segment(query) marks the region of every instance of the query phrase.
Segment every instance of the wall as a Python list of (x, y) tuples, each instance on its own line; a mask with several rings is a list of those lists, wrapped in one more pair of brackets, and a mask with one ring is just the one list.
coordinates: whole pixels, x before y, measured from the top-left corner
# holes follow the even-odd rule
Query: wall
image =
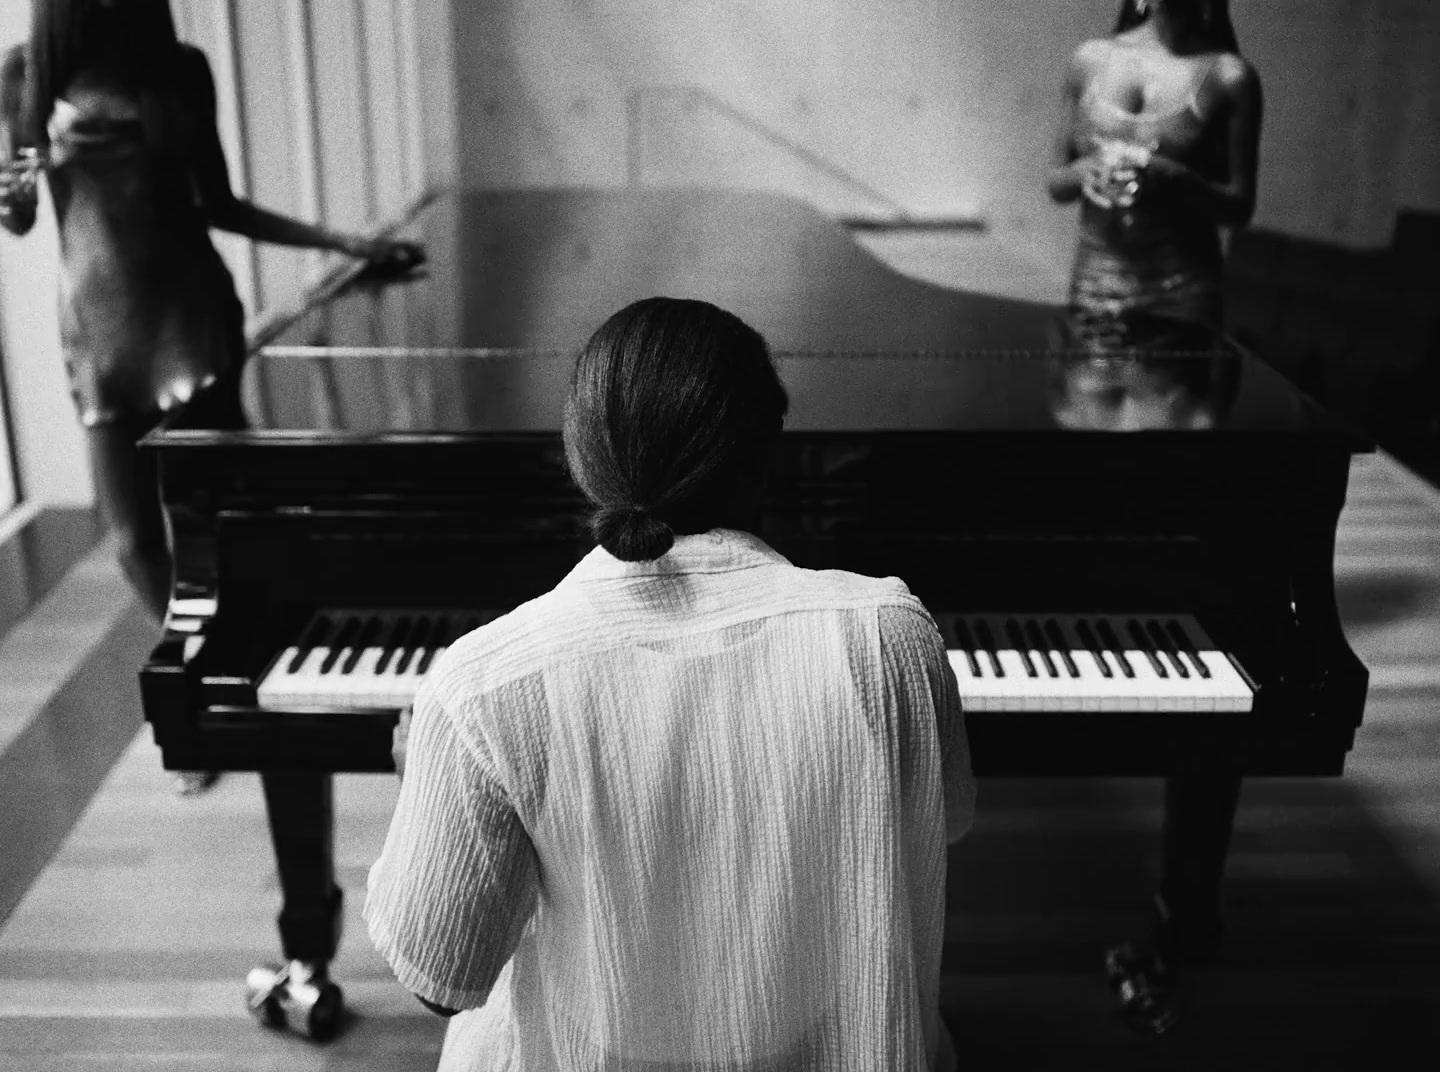
[[(38, 495), (50, 502), (85, 502), (91, 497), (80, 432), (68, 393), (59, 353), (55, 280), (58, 261), (56, 234), (48, 199), (43, 197), (36, 227), (22, 240), (0, 231), (0, 354), (3, 358), (22, 495)], [(0, 0), (0, 49), (7, 49), (27, 35), (29, 14), (29, 0)]]
[[(1039, 0), (1023, 5), (971, 0), (429, 0), (173, 0), (182, 31), (209, 51), (220, 85), (220, 124), (237, 187), (271, 207), (357, 229), (384, 217), (420, 187), (455, 175), (478, 187), (713, 183), (790, 191), (834, 213), (884, 214), (895, 207), (942, 217), (982, 215), (991, 231), (974, 245), (973, 286), (1029, 298), (1058, 298), (1073, 237), (1073, 211), (1054, 207), (1044, 197), (1042, 173), (1056, 126), (1060, 70), (1076, 42), (1109, 28), (1115, 0)], [(1431, 0), (1233, 0), (1237, 28), (1265, 81), (1268, 106), (1257, 226), (1358, 246), (1384, 243), (1398, 206), (1440, 209), (1440, 3)], [(24, 485), (30, 496), (84, 502), (90, 490), (54, 337), (54, 229), (44, 220), (23, 243), (0, 235), (0, 324)], [(243, 297), (251, 310), (293, 300), (316, 263), (307, 255), (221, 239)], [(28, 0), (0, 0), (0, 45), (22, 35)]]
[[(1041, 287), (1014, 296), (1058, 298), (1073, 241), (1073, 209), (1056, 208), (1044, 197), (1043, 172), (1059, 120), (1059, 84), (1066, 59), (1079, 40), (1107, 32), (1118, 6), (1115, 0), (1040, 0), (1022, 5), (981, 0), (814, 0), (802, 4), (757, 0), (705, 3), (674, 0), (453, 0), (461, 98), (467, 119), (458, 148), (461, 175), (474, 186), (685, 184), (755, 185), (797, 194), (835, 213), (883, 213), (894, 203), (921, 215), (983, 215), (991, 230), (983, 248), (1001, 244), (1026, 252), (1034, 264), (1055, 266)], [(1243, 46), (1262, 73), (1268, 105), (1256, 226), (1361, 246), (1386, 242), (1398, 207), (1440, 208), (1440, 4), (1430, 0), (1234, 0), (1232, 10)]]
[[(220, 99), (218, 123), (235, 190), (269, 208), (344, 230), (364, 232), (398, 216), (425, 189), (452, 179), (456, 143), (449, 10), (444, 0), (171, 0), (180, 35), (207, 51)], [(0, 330), (24, 494), (47, 502), (87, 502), (91, 497), (82, 441), (63, 376), (56, 323), (56, 234), (46, 203), (39, 226), (22, 241), (0, 234)], [(216, 235), (248, 312), (291, 306), (323, 264), (315, 254), (271, 247), (257, 248), (235, 236)], [(0, 0), (0, 46), (7, 47), (25, 36), (29, 0)]]

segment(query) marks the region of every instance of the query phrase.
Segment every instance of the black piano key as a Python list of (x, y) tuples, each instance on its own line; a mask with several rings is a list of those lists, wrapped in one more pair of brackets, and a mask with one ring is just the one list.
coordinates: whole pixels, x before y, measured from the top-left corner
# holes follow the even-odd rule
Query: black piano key
[(320, 615), (313, 621), (300, 640), (297, 652), (291, 659), (285, 669), (286, 673), (295, 674), (315, 647), (321, 644), (330, 632), (332, 623), (326, 615)]
[(1069, 645), (1063, 635), (1057, 622), (1053, 619), (1047, 619), (1044, 625), (1045, 636), (1049, 639), (1052, 648), (1059, 653), (1069, 676), (1076, 679), (1080, 677), (1079, 669), (1069, 651)]
[(399, 674), (405, 673), (411, 662), (422, 652), (424, 647), (428, 642), (431, 630), (431, 619), (423, 616), (417, 619), (406, 646), (402, 650), (396, 663), (394, 673)]
[(999, 649), (988, 623), (983, 618), (976, 621), (976, 634), (980, 641), (982, 651), (986, 656), (991, 666), (995, 678), (1003, 678), (1007, 675), (1003, 666), (999, 663), (997, 655)]
[(1050, 677), (1056, 678), (1060, 676), (1047, 645), (1048, 643), (1037, 622), (1032, 619), (1027, 619), (1024, 625), (1025, 633), (1031, 647), (1039, 654), (1041, 661)]
[(1165, 635), (1163, 631), (1155, 620), (1150, 619), (1145, 622), (1146, 632), (1155, 647), (1166, 655), (1182, 679), (1187, 679), (1191, 676), (1186, 662), (1170, 640)]
[(347, 675), (353, 672), (365, 650), (376, 643), (381, 626), (380, 618), (371, 615), (365, 622), (353, 646), (341, 666), (341, 675)]
[(353, 642), (360, 628), (360, 619), (354, 615), (346, 618), (343, 625), (337, 634), (330, 640), (329, 651), (319, 669), (319, 673), (323, 675), (329, 673), (334, 667), (339, 659), (341, 652)]
[(441, 646), (447, 646), (453, 638), (451, 632), (452, 619), (446, 616), (440, 616), (432, 633), (429, 645), (421, 657), (417, 669), (417, 673), (422, 674), (426, 673), (436, 653)]
[(1136, 646), (1144, 653), (1158, 676), (1163, 679), (1169, 679), (1169, 671), (1166, 665), (1162, 662), (1145, 632), (1136, 619), (1128, 619), (1127, 624), (1127, 629)]
[(1166, 630), (1174, 641), (1179, 649), (1185, 653), (1195, 667), (1202, 678), (1207, 679), (1212, 678), (1212, 673), (1201, 657), (1194, 643), (1178, 621), (1172, 619), (1167, 621)]
[(389, 664), (396, 656), (407, 640), (411, 625), (411, 619), (407, 616), (401, 616), (393, 623), (389, 634), (384, 643), (384, 648), (378, 661), (375, 671), (377, 676), (384, 673)]
[(1101, 618), (1097, 623), (1099, 635), (1120, 666), (1125, 678), (1133, 678), (1137, 675), (1130, 662), (1122, 644), (1108, 621)]
[(1076, 619), (1076, 629), (1082, 642), (1086, 645), (1105, 678), (1111, 678), (1115, 675), (1108, 662), (1103, 656), (1103, 649), (1089, 623), (1083, 619)]
[(953, 627), (960, 650), (964, 653), (972, 675), (979, 678), (984, 676), (981, 664), (976, 656), (975, 645), (968, 626), (963, 618), (956, 617)]
[(1028, 646), (1019, 626), (1014, 619), (1007, 619), (1005, 625), (1005, 631), (1011, 643), (1018, 653), (1028, 677), (1037, 677), (1038, 673), (1028, 651)]

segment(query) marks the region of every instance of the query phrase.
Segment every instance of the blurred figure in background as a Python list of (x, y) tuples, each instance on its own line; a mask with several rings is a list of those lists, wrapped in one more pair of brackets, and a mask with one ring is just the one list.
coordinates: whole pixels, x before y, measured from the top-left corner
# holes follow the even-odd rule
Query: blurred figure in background
[(1123, 0), (1114, 37), (1084, 42), (1075, 52), (1065, 82), (1065, 117), (1049, 178), (1049, 194), (1060, 204), (1081, 200), (1080, 231), (1069, 300), (1072, 332), (1081, 345), (1129, 346), (1124, 333), (1130, 314), (1143, 313), (1188, 320), (1223, 330), (1223, 229), (1245, 226), (1254, 212), (1262, 106), (1261, 84), (1253, 67), (1241, 56), (1225, 0)]
[[(424, 260), (417, 246), (339, 234), (267, 211), (233, 194), (216, 123), (216, 91), (204, 53), (178, 40), (167, 0), (34, 0), (29, 41), (5, 56), (0, 94), (0, 222), (15, 235), (25, 235), (35, 223), (40, 173), (44, 174), (58, 224), (60, 247), (60, 335), (69, 382), (86, 435), (97, 502), (108, 525), (119, 535), (121, 564), (153, 616), (164, 619), (171, 581), (171, 564), (153, 464), (135, 445), (165, 414), (204, 387), (213, 387), (217, 425), (241, 427), (240, 382), (246, 350), (242, 309), (231, 277), (209, 238), (212, 226), (259, 241), (337, 251), (401, 271)], [(209, 779), (190, 776), (184, 784), (197, 789)]]

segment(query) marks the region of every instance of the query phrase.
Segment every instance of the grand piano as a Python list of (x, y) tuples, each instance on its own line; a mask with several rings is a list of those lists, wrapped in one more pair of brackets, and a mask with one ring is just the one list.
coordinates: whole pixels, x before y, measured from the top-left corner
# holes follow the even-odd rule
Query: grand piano
[(590, 546), (557, 432), (573, 352), (615, 308), (652, 293), (705, 298), (734, 311), (767, 335), (793, 404), (769, 488), (762, 535), (799, 565), (901, 576), (938, 618), (962, 689), (976, 772), (982, 777), (1145, 776), (1166, 779), (1154, 937), (1107, 958), (1110, 983), (1138, 1028), (1166, 1031), (1183, 1005), (1185, 971), (1219, 943), (1222, 873), (1242, 778), (1340, 774), (1363, 711), (1368, 675), (1346, 643), (1337, 617), (1331, 560), (1352, 454), (1371, 448), (1255, 356), (1230, 345), (1156, 345), (1113, 355), (1067, 351), (1059, 309), (927, 285), (885, 268), (836, 224), (796, 201), (754, 192), (690, 191), (454, 193), (436, 199), (408, 227), (432, 253), (427, 277), (402, 284), (352, 287), (299, 318), (248, 367), (249, 430), (213, 431), (203, 392), (150, 435), (177, 560), (166, 633), (141, 672), (144, 708), (168, 768), (261, 771), (283, 894), (279, 924), (286, 965), (250, 975), (251, 1007), (272, 1023), (297, 1013), (317, 1038), (334, 1031), (342, 999), (326, 968), (339, 943), (342, 896), (332, 866), (332, 773), (391, 771), (391, 729), (431, 660), (454, 637), (551, 588)]

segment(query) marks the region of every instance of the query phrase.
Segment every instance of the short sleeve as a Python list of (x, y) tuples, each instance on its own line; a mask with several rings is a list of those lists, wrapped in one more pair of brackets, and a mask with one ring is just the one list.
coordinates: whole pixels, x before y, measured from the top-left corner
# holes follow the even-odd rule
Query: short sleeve
[(405, 776), (381, 856), (370, 871), (364, 917), (372, 940), (407, 990), (433, 1003), (453, 1009), (480, 1008), (515, 948), (536, 904), (539, 871), (532, 845), (481, 745), (468, 741), (427, 683), (417, 696), (407, 749)]
[(958, 686), (942, 637), (930, 616), (921, 609), (882, 608), (880, 621), (881, 653), (887, 686), (903, 699), (913, 712), (933, 712), (940, 753), (947, 841), (954, 844), (972, 827), (975, 812), (976, 782), (972, 772), (969, 747)]

